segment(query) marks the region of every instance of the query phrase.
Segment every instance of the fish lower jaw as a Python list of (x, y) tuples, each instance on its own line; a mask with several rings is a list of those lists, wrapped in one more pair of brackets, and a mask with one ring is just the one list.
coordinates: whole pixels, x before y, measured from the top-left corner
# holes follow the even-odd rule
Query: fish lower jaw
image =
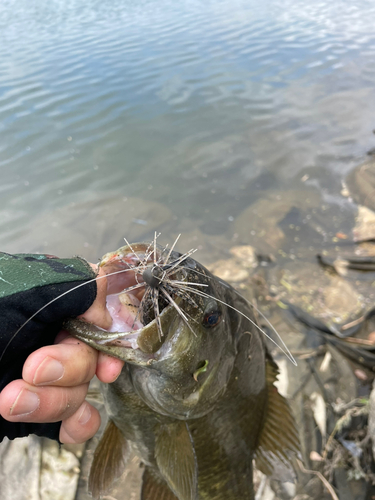
[[(129, 348), (134, 350), (139, 348), (137, 341), (140, 332), (134, 332), (115, 339), (107, 340), (108, 339), (97, 341), (98, 345), (108, 346), (112, 346), (125, 348)], [(116, 332), (120, 335), (123, 335), (123, 332)]]

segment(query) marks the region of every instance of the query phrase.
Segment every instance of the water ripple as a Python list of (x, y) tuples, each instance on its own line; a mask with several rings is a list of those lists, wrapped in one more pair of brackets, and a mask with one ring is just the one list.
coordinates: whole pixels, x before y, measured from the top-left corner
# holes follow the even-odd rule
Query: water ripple
[[(14, 235), (21, 229), (25, 218), (18, 216), (22, 209), (33, 215), (65, 202), (63, 197), (55, 197), (59, 186), (71, 196), (83, 197), (100, 188), (118, 190), (163, 201), (167, 190), (174, 211), (182, 217), (196, 198), (196, 192), (211, 192), (212, 184), (218, 185), (230, 206), (233, 192), (242, 201), (251, 192), (253, 179), (263, 171), (273, 172), (280, 181), (296, 175), (308, 165), (323, 165), (327, 157), (333, 158), (326, 167), (339, 172), (342, 158), (351, 158), (372, 147), (369, 131), (373, 128), (375, 72), (374, 3), (366, 0), (350, 5), (341, 1), (269, 0), (265, 2), (212, 0), (171, 1), (75, 0), (3, 0), (0, 4), (0, 164), (3, 176), (1, 199), (4, 207), (12, 201), (15, 217), (6, 219), (8, 224), (15, 224)], [(215, 197), (207, 196), (198, 204), (203, 214), (214, 210)]]

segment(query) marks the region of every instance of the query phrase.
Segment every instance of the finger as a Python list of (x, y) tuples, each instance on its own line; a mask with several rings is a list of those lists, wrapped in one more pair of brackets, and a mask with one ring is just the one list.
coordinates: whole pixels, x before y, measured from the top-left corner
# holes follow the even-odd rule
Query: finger
[[(96, 325), (104, 329), (109, 329), (112, 323), (112, 319), (106, 306), (107, 286), (107, 280), (106, 275), (103, 269), (99, 267), (99, 271), (96, 279), (97, 289), (97, 295), (93, 303), (89, 309), (82, 315), (79, 317), (84, 319), (88, 322)], [(91, 265), (96, 271), (98, 266)]]
[(22, 380), (16, 380), (7, 385), (0, 394), (0, 414), (7, 420), (13, 422), (30, 422), (39, 423), (54, 422), (66, 419), (73, 415), (82, 404), (87, 393), (88, 384), (83, 384), (79, 386), (70, 388), (56, 387), (36, 387), (27, 383)]
[(88, 440), (96, 433), (99, 428), (101, 419), (100, 420), (100, 415), (96, 408), (95, 408), (85, 401), (73, 415), (63, 421), (60, 430), (60, 436), (59, 438), (62, 443), (82, 443)]
[(63, 340), (68, 337), (71, 337), (71, 334), (66, 330), (61, 330), (58, 334), (55, 339), (54, 344), (57, 344), (62, 343)]
[(36, 386), (45, 385), (64, 386), (68, 387), (73, 386), (77, 386), (89, 382), (95, 374), (97, 365), (98, 355), (97, 351), (78, 340), (71, 337), (66, 337), (60, 344), (43, 347), (32, 353), (27, 359), (24, 365), (22, 376), (25, 381)]
[(116, 358), (107, 355), (103, 353), (99, 353), (97, 365), (96, 374), (100, 381), (104, 383), (112, 383), (117, 379), (121, 372), (124, 362)]

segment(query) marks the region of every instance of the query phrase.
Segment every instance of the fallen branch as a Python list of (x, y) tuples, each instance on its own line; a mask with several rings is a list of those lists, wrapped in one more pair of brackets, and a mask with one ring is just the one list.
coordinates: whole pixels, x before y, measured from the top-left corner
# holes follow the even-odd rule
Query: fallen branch
[(297, 459), (297, 463), (301, 471), (304, 473), (316, 475), (322, 482), (330, 494), (333, 500), (339, 500), (339, 499), (335, 492), (333, 488), (324, 476), (318, 471), (305, 469), (305, 468), (301, 461)]

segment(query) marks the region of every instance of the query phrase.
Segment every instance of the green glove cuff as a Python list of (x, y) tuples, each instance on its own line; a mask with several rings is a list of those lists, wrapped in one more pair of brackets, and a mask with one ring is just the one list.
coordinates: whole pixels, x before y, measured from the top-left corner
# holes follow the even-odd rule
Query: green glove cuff
[(87, 261), (79, 257), (60, 259), (50, 255), (34, 254), (9, 254), (0, 252), (0, 298), (2, 298), (38, 287), (63, 283), (81, 281), (85, 281), (95, 278), (96, 274)]

